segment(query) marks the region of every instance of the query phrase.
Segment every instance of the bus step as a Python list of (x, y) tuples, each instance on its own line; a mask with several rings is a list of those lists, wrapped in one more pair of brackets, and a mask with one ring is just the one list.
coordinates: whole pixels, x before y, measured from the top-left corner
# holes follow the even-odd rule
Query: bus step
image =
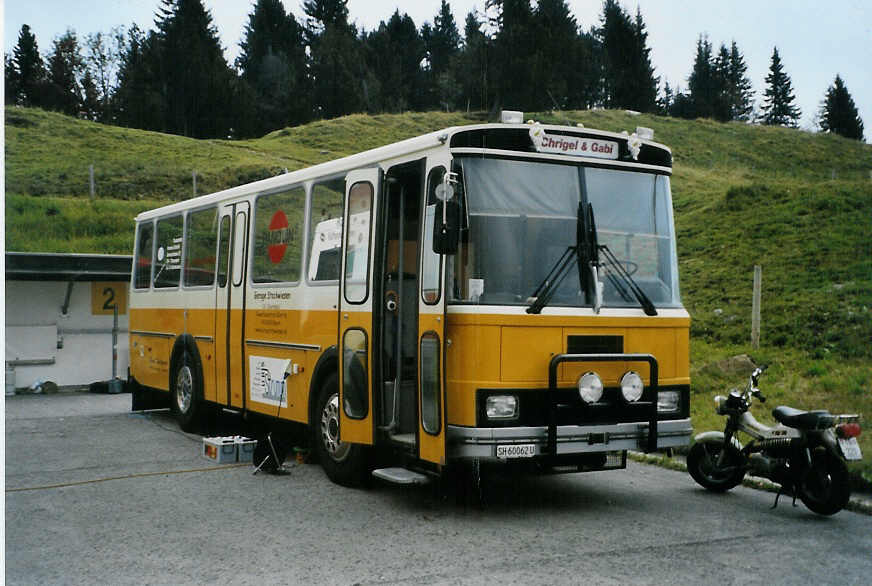
[(372, 475), (377, 478), (397, 484), (408, 485), (416, 485), (427, 484), (430, 480), (428, 476), (404, 468), (394, 467), (377, 469), (373, 470)]

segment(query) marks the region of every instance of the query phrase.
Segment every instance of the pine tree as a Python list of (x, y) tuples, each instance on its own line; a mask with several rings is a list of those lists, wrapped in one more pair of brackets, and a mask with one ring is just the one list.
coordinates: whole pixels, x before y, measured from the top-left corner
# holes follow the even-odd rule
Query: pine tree
[(46, 86), (46, 74), (44, 62), (39, 53), (37, 42), (28, 25), (24, 24), (21, 29), (17, 43), (13, 50), (13, 56), (12, 60), (16, 74), (16, 95), (16, 103), (25, 106), (42, 106), (44, 102), (44, 97)]
[(637, 10), (635, 22), (616, 0), (604, 0), (601, 27), (598, 32), (603, 52), (603, 70), (605, 106), (613, 108), (628, 108), (641, 111), (652, 111), (656, 108), (657, 80), (654, 76), (650, 60), (650, 50), (647, 46), (647, 35), (641, 13)]
[(688, 79), (689, 103), (690, 108), (681, 117), (697, 118), (714, 117), (714, 98), (716, 94), (716, 85), (712, 53), (712, 45), (706, 36), (701, 35), (698, 39), (696, 54), (692, 71)]
[(732, 119), (732, 111), (730, 98), (731, 94), (730, 83), (730, 55), (725, 45), (721, 44), (720, 48), (717, 55), (712, 62), (711, 69), (712, 73), (711, 116), (716, 120), (723, 122), (728, 121)]
[(211, 14), (204, 7), (201, 0), (162, 0), (163, 5), (156, 21), (160, 42), (161, 58), (161, 78), (164, 83), (166, 107), (165, 125), (168, 132), (200, 138), (227, 136), (233, 126), (232, 89), (235, 84), (235, 74), (231, 71), (224, 58), (217, 31), (212, 22)]
[(347, 0), (308, 0), (303, 3), (304, 10), (308, 17), (306, 28), (307, 41), (310, 47), (310, 63), (313, 88), (313, 109), (316, 117), (331, 118), (365, 110), (369, 99), (368, 83), (372, 78), (365, 62), (362, 45), (357, 36), (357, 28), (348, 23)]
[(743, 56), (740, 52), (735, 41), (732, 41), (730, 51), (728, 78), (730, 113), (732, 120), (747, 121), (750, 117), (753, 107), (752, 99), (753, 93), (751, 81), (747, 76), (747, 66)]
[(491, 55), (489, 40), (482, 30), (483, 23), (474, 10), (467, 14), (464, 29), (464, 41), (462, 50), (458, 58), (456, 67), (457, 75), (461, 89), (461, 107), (466, 106), (466, 110), (483, 110), (489, 107), (490, 94), (489, 94)]
[(312, 38), (322, 33), (329, 26), (337, 27), (346, 31), (344, 32), (352, 32), (352, 26), (348, 22), (348, 17), (347, 0), (304, 0), (303, 5), (304, 12), (309, 18), (307, 22), (307, 30)]
[(460, 34), (458, 29), (449, 4), (446, 0), (442, 0), (439, 13), (434, 18), (430, 34), (424, 40), (428, 57), (430, 71), (437, 76), (446, 72), (449, 68), (453, 59), (459, 54), (461, 41)]
[(56, 110), (69, 115), (78, 115), (82, 100), (81, 88), (78, 79), (84, 68), (84, 64), (75, 32), (69, 29), (65, 34), (54, 40), (53, 49), (48, 59), (48, 89), (45, 106), (50, 109)]
[(421, 26), (420, 35), (425, 47), (427, 65), (424, 72), (424, 104), (426, 108), (437, 106), (447, 110), (455, 108), (460, 95), (460, 84), (456, 77), (456, 63), (461, 50), (461, 37), (448, 2), (442, 0), (439, 12), (435, 15), (432, 27), (427, 21)]
[(81, 82), (82, 92), (82, 100), (80, 108), (80, 114), (85, 120), (99, 121), (103, 107), (98, 88), (91, 74), (90, 70), (86, 70)]
[(310, 94), (303, 28), (291, 13), (286, 14), (281, 0), (258, 0), (245, 28), (236, 65), (240, 71), (243, 82), (250, 86), (252, 94), (251, 116), (244, 122), (244, 133), (248, 135), (261, 135), (272, 130), (306, 121), (311, 117)]
[(790, 78), (784, 71), (778, 51), (775, 46), (771, 60), (770, 72), (765, 79), (767, 86), (763, 96), (765, 96), (762, 115), (762, 123), (768, 125), (778, 125), (792, 127), (796, 127), (801, 114), (800, 108), (792, 104), (795, 99)]
[(533, 75), (535, 68), (535, 49), (533, 13), (529, 0), (487, 0), (486, 6), (497, 11), (493, 23), (497, 29), (493, 39), (494, 64), (495, 74), (492, 78), (497, 107), (521, 110), (536, 110), (547, 103), (547, 96), (534, 86)]
[(425, 56), (425, 46), (411, 17), (396, 10), (387, 22), (382, 21), (377, 29), (365, 37), (368, 66), (382, 91), (377, 100), (375, 109), (381, 111), (399, 112), (411, 109), (420, 109), (426, 101), (423, 74), (420, 65)]
[(651, 49), (647, 46), (647, 33), (640, 9), (637, 5), (634, 27), (635, 44), (634, 49), (633, 76), (636, 83), (636, 97), (630, 108), (644, 112), (652, 112), (656, 110), (657, 90), (660, 78), (654, 76), (654, 68), (651, 63), (650, 56)]
[(584, 108), (589, 100), (586, 90), (586, 79), (595, 75), (590, 56), (585, 54), (586, 50), (577, 22), (565, 0), (539, 0), (534, 13), (534, 44), (533, 84), (538, 90), (536, 96), (537, 108), (569, 109)]
[(667, 79), (664, 83), (664, 87), (662, 93), (658, 99), (658, 107), (657, 112), (661, 115), (667, 116), (671, 115), (671, 111), (675, 100), (674, 92)]
[(841, 77), (837, 73), (833, 85), (828, 88), (819, 114), (821, 131), (831, 132), (845, 137), (862, 141), (864, 140), (864, 125), (853, 100)]
[(14, 105), (17, 101), (19, 82), (18, 75), (12, 55), (8, 53), (4, 53), (4, 71), (5, 103), (8, 105)]
[(163, 89), (164, 84), (161, 71), (161, 63), (162, 57), (159, 37), (154, 31), (144, 32), (133, 24), (122, 39), (118, 83), (112, 96), (117, 121), (120, 125), (150, 130), (164, 130), (167, 105)]

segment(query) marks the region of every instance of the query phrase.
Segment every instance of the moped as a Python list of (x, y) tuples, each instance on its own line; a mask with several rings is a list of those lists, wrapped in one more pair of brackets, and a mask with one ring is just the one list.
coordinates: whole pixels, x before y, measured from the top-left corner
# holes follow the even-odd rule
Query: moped
[[(759, 423), (749, 411), (754, 396), (764, 403), (765, 398), (758, 387), (760, 377), (765, 370), (764, 366), (754, 369), (743, 392), (733, 388), (727, 397), (715, 396), (716, 411), (727, 418), (724, 432), (712, 431), (697, 435), (687, 457), (688, 471), (696, 482), (710, 491), (724, 492), (741, 483), (746, 473), (768, 479), (780, 485), (773, 508), (782, 494), (790, 494), (795, 507), (797, 497), (814, 513), (831, 516), (846, 506), (851, 494), (846, 460), (860, 460), (862, 456), (857, 439), (861, 432), (859, 415), (833, 415), (824, 410), (804, 411), (785, 406), (778, 406), (771, 412), (778, 424), (772, 427)], [(752, 438), (744, 447), (736, 436), (741, 431)]]

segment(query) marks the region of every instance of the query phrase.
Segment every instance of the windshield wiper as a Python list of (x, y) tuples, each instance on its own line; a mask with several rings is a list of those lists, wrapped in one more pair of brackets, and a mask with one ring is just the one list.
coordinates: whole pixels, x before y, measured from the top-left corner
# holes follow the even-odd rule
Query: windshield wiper
[[(530, 297), (533, 301), (526, 311), (531, 314), (538, 314), (548, 303), (555, 292), (574, 266), (578, 268), (579, 284), (580, 290), (584, 292), (586, 297), (590, 296), (589, 292), (593, 287), (593, 297), (596, 297), (596, 268), (598, 264), (596, 233), (594, 222), (592, 205), (579, 202), (577, 213), (576, 234), (576, 245), (568, 247), (557, 261), (543, 280)], [(589, 272), (584, 270), (585, 267), (590, 268)]]
[(558, 259), (544, 279), (534, 291), (530, 297), (535, 299), (525, 312), (531, 314), (539, 314), (551, 298), (562, 282), (569, 273), (572, 266), (576, 264), (578, 260), (577, 246), (569, 246)]
[(649, 316), (656, 316), (658, 313), (651, 300), (625, 269), (624, 265), (620, 262), (606, 245), (599, 245), (599, 250), (604, 254), (606, 267), (610, 270), (604, 271), (606, 276), (615, 288), (626, 301), (632, 301), (631, 292), (640, 304), (645, 314)]

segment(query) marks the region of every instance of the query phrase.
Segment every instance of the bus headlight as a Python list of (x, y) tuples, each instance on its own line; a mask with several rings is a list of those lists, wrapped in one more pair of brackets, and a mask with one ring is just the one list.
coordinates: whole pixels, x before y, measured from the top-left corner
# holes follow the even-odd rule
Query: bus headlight
[(662, 391), (658, 392), (657, 407), (658, 412), (676, 412), (679, 410), (680, 402), (680, 395), (679, 391)]
[(588, 372), (579, 377), (577, 384), (580, 396), (584, 402), (589, 404), (598, 402), (601, 399), (603, 391), (603, 384), (601, 378), (595, 372)]
[(623, 398), (628, 402), (633, 402), (638, 401), (641, 397), (644, 389), (644, 385), (642, 379), (639, 374), (633, 371), (629, 371), (624, 374), (620, 381)]
[(493, 395), (486, 398), (486, 415), (488, 419), (512, 419), (517, 417), (518, 411), (517, 397), (512, 395)]

